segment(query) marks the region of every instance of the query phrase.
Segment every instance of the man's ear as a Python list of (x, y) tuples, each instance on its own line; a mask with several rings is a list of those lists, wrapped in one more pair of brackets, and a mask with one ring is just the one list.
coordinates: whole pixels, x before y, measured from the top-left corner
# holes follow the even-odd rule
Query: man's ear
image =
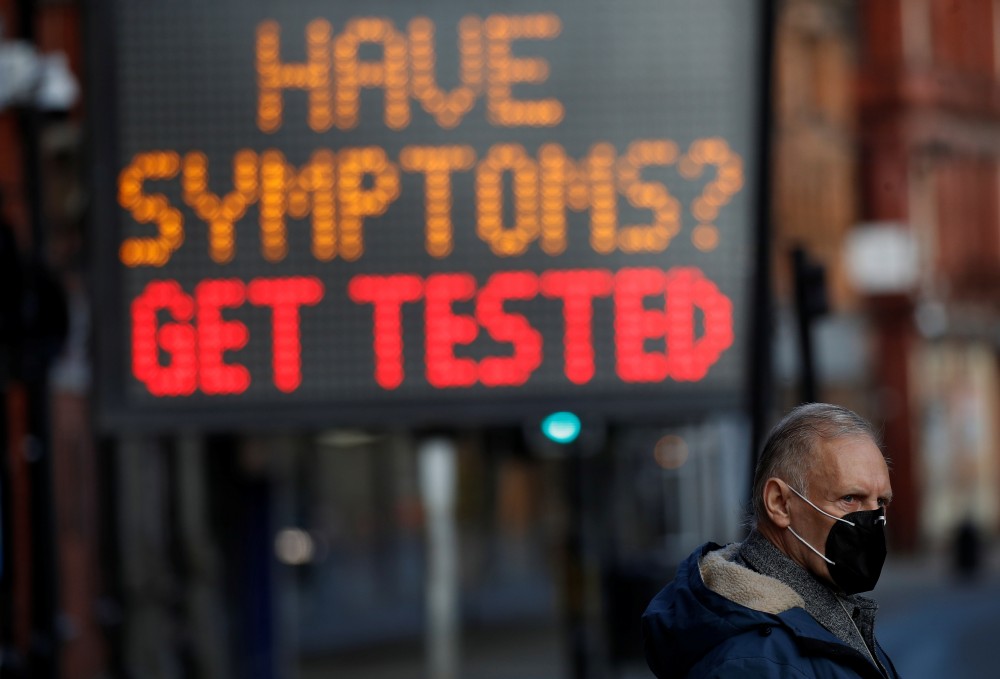
[(763, 491), (763, 502), (765, 510), (772, 523), (777, 527), (782, 529), (787, 528), (790, 524), (790, 518), (788, 508), (788, 494), (785, 490), (784, 485), (778, 478), (769, 478), (766, 482)]

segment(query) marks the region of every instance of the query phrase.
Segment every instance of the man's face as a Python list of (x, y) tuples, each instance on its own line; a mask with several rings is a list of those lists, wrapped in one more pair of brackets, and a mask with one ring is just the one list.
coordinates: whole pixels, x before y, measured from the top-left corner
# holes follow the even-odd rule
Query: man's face
[[(868, 437), (851, 437), (824, 441), (820, 445), (813, 468), (807, 478), (807, 489), (802, 489), (811, 502), (824, 511), (838, 517), (861, 510), (874, 510), (891, 502), (892, 494), (887, 465), (877, 446)], [(817, 511), (796, 496), (790, 501), (789, 512), (792, 527), (805, 540), (821, 552), (825, 552), (826, 539), (835, 521)], [(820, 578), (832, 583), (826, 562), (798, 541), (794, 541), (797, 553), (790, 556)]]

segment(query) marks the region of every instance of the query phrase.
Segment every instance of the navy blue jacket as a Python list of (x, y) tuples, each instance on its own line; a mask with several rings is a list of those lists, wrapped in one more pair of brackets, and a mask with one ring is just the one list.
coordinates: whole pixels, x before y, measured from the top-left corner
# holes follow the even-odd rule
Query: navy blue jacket
[[(836, 679), (857, 677), (885, 679), (870, 659), (841, 641), (819, 623), (800, 606), (789, 606), (797, 595), (779, 581), (730, 563), (719, 554), (710, 555), (723, 547), (707, 542), (680, 564), (676, 578), (652, 600), (643, 616), (644, 645), (648, 664), (658, 679), (751, 677), (770, 678), (784, 677)], [(891, 679), (899, 679), (892, 663), (881, 648), (877, 647), (878, 658)], [(699, 563), (710, 563), (712, 588), (706, 585)]]

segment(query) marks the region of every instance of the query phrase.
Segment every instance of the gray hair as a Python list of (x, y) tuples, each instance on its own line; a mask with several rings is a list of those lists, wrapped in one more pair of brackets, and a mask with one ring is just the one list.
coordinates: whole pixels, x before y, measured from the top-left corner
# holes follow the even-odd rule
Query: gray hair
[(764, 446), (755, 470), (752, 489), (750, 524), (753, 528), (767, 516), (763, 499), (763, 490), (768, 479), (778, 477), (802, 493), (808, 495), (808, 478), (815, 461), (815, 455), (820, 441), (858, 437), (866, 437), (879, 446), (879, 437), (868, 422), (849, 409), (825, 403), (807, 403), (794, 408), (772, 429)]

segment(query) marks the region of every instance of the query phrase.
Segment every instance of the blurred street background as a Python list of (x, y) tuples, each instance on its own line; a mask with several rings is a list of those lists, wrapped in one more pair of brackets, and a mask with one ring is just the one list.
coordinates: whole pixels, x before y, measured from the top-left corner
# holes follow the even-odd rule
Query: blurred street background
[(997, 677), (1000, 658), (1000, 371), (1000, 1), (990, 0), (433, 0), (424, 2), (308, 0), (0, 0), (0, 679), (321, 679), (629, 679), (646, 678), (638, 616), (698, 544), (741, 540), (756, 446), (781, 414), (804, 400), (842, 403), (873, 422), (891, 462), (890, 556), (877, 589), (877, 635), (904, 677)]

